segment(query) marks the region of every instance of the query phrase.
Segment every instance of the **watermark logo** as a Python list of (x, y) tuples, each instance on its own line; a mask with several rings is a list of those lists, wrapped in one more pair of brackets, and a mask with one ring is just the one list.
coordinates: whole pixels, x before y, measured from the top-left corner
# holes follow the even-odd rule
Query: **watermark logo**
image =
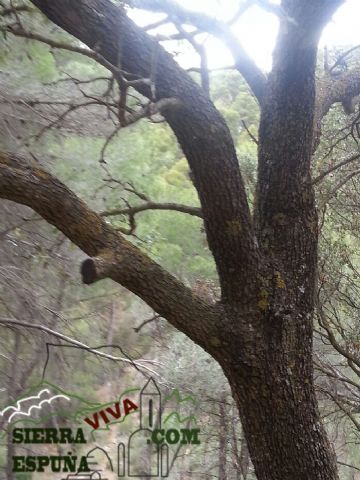
[(121, 442), (118, 446), (118, 477), (168, 477), (169, 473), (169, 445), (180, 444), (200, 444), (199, 436), (200, 430), (196, 428), (194, 429), (184, 428), (178, 429), (174, 428), (168, 429), (162, 428), (162, 410), (161, 393), (154, 379), (150, 378), (143, 388), (140, 393), (140, 428), (132, 433), (129, 438), (127, 445)]
[[(196, 403), (192, 396), (182, 398), (177, 388), (163, 400), (160, 389), (153, 378), (149, 378), (141, 388), (130, 389), (123, 392), (115, 402), (104, 404), (89, 402), (79, 396), (64, 391), (48, 382), (43, 382), (11, 405), (0, 411), (0, 420), (8, 427), (8, 431), (17, 450), (22, 446), (35, 452), (37, 447), (44, 447), (40, 454), (34, 454), (26, 456), (17, 454), (13, 456), (13, 471), (17, 473), (36, 472), (49, 478), (49, 471), (63, 474), (62, 480), (111, 480), (115, 478), (164, 478), (168, 476), (182, 445), (200, 445), (200, 429), (192, 427), (197, 422), (193, 415), (181, 416), (178, 411), (182, 404), (187, 404), (186, 412), (189, 413), (189, 403)], [(45, 454), (51, 444), (60, 451), (65, 452), (60, 455)], [(119, 433), (124, 437), (125, 431), (129, 432), (127, 441), (113, 442)], [(117, 428), (129, 417), (133, 418), (121, 431)], [(60, 427), (62, 421), (75, 427)], [(52, 428), (42, 426), (50, 423), (57, 426)], [(97, 439), (99, 433), (103, 444), (99, 445)], [(74, 450), (86, 453), (79, 455), (69, 450)], [(73, 403), (77, 405), (75, 412), (70, 408)], [(111, 442), (106, 441), (106, 434), (112, 438)]]

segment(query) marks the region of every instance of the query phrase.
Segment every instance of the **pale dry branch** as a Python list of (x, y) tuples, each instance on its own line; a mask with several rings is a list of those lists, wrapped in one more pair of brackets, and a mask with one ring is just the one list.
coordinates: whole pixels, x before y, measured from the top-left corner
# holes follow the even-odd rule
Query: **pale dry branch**
[(149, 364), (157, 363), (150, 360), (142, 359), (138, 360), (134, 360), (124, 357), (119, 357), (102, 352), (101, 350), (95, 349), (75, 339), (54, 330), (44, 325), (16, 320), (9, 318), (0, 318), (0, 324), (9, 327), (18, 327), (28, 329), (35, 329), (57, 338), (67, 343), (80, 348), (98, 356), (112, 361), (119, 362), (129, 363), (139, 370), (144, 370), (148, 373), (158, 375), (154, 370), (148, 367), (143, 363), (151, 363)]
[(179, 212), (202, 218), (202, 213), (200, 208), (184, 205), (172, 203), (160, 203), (149, 201), (141, 205), (126, 208), (114, 209), (102, 212), (101, 211), (101, 216), (108, 217), (120, 215), (134, 215), (138, 213), (150, 210), (166, 210), (175, 211)]

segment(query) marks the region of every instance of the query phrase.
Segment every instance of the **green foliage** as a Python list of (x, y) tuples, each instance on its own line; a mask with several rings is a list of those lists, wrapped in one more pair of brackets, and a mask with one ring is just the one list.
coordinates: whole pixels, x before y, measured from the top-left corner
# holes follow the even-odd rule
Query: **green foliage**
[(26, 54), (34, 71), (34, 75), (42, 82), (49, 82), (53, 81), (57, 78), (58, 74), (55, 60), (53, 55), (50, 51), (49, 47), (39, 42), (30, 42), (26, 50)]

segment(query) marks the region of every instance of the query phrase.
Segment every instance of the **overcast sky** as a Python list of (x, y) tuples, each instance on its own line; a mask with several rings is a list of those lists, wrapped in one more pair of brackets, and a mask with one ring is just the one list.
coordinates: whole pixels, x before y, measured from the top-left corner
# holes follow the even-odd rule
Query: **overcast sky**
[[(276, 17), (255, 6), (250, 9), (243, 15), (238, 23), (232, 29), (237, 33), (244, 47), (262, 69), (266, 70), (270, 69), (272, 52), (276, 38), (278, 23)], [(321, 45), (335, 46), (360, 44), (360, 0), (346, 0), (345, 4), (335, 14), (331, 23), (326, 27), (321, 41)], [(239, 0), (177, 0), (187, 8), (198, 11), (203, 11), (224, 20), (231, 18), (236, 9)], [(232, 57), (219, 41), (209, 39), (205, 41), (208, 51), (210, 68), (228, 65), (232, 65)], [(146, 15), (136, 14), (136, 20), (143, 25), (149, 23), (159, 16), (151, 16), (147, 13)], [(192, 56), (184, 55), (179, 58), (180, 63), (187, 67), (196, 60)]]

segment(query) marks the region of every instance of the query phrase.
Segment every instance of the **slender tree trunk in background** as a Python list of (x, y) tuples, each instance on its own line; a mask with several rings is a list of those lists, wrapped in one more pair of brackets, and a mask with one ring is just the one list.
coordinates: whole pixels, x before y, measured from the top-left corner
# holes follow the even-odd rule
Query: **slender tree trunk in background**
[(219, 430), (219, 480), (226, 480), (227, 478), (226, 470), (227, 456), (227, 445), (228, 433), (227, 414), (224, 402), (225, 400), (219, 402), (220, 427)]
[[(19, 355), (21, 351), (20, 346), (21, 338), (19, 330), (14, 330), (14, 336), (12, 361), (7, 388), (8, 394), (8, 405), (12, 404), (18, 396), (21, 385), (18, 384), (18, 361)], [(12, 431), (9, 431), (6, 437), (6, 446), (7, 450), (6, 455), (7, 460), (6, 467), (6, 480), (14, 480), (16, 479), (15, 475), (13, 471), (13, 456), (16, 455), (16, 451), (15, 446), (12, 442)]]
[(241, 461), (242, 441), (240, 446), (239, 441), (236, 430), (236, 420), (234, 419), (234, 415), (232, 415), (232, 420), (230, 425), (231, 433), (231, 451), (232, 463), (234, 471), (236, 471), (236, 480), (240, 480), (245, 477), (243, 474), (244, 470)]
[(243, 433), (241, 439), (238, 438), (238, 433), (236, 429), (237, 420), (234, 416), (234, 413), (232, 413), (230, 426), (231, 432), (232, 457), (233, 461), (234, 468), (236, 471), (236, 480), (246, 480), (249, 470), (250, 461), (248, 448)]
[(205, 471), (204, 478), (205, 480), (209, 480), (212, 476), (210, 472), (211, 471), (210, 464), (211, 460), (211, 456), (208, 455), (208, 451), (210, 440), (210, 436), (206, 435), (204, 440), (202, 442), (203, 454), (202, 463), (206, 469)]
[(240, 479), (242, 474), (242, 476), (243, 480), (246, 480), (249, 472), (249, 468), (250, 462), (249, 453), (247, 445), (245, 438), (242, 438), (241, 441), (239, 459), (240, 468), (241, 474), (239, 474), (238, 479)]
[(107, 345), (111, 345), (113, 344), (113, 340), (115, 323), (115, 301), (112, 301), (110, 309), (109, 315), (108, 332), (106, 342)]
[(15, 454), (15, 450), (14, 445), (12, 442), (12, 432), (7, 433), (7, 441), (6, 446), (7, 450), (6, 463), (6, 467), (5, 471), (6, 475), (6, 480), (16, 480), (15, 475), (13, 471), (13, 457)]

